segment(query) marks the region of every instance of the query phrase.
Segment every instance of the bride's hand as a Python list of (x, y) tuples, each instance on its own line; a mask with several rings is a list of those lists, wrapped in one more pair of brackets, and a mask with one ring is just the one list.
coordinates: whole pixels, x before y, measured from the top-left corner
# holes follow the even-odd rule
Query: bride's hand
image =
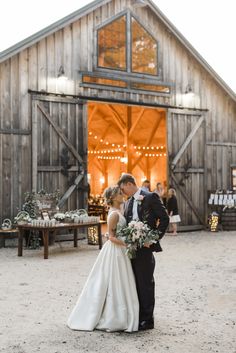
[(144, 243), (143, 247), (150, 248), (151, 243)]

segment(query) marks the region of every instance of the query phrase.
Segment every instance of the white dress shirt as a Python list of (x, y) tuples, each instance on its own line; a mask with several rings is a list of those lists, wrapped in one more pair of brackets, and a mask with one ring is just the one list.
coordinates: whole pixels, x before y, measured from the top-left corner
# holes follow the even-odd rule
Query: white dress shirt
[(133, 194), (134, 199), (133, 208), (133, 215), (132, 219), (135, 220), (139, 220), (138, 211), (138, 198), (141, 192), (141, 188), (140, 188), (135, 192), (137, 193)]

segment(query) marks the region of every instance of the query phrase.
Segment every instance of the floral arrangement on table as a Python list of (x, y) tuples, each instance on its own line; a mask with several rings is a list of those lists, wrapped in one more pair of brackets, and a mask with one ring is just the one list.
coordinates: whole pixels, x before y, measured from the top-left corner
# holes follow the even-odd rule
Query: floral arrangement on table
[(151, 229), (148, 225), (147, 223), (140, 221), (132, 221), (125, 227), (123, 227), (117, 230), (117, 236), (119, 237), (125, 242), (127, 246), (126, 253), (130, 259), (132, 259), (136, 257), (136, 251), (144, 246), (144, 244), (151, 244), (156, 243), (159, 238), (159, 231), (156, 229)]
[(10, 219), (6, 218), (7, 219), (4, 219), (2, 224), (1, 227), (2, 230), (8, 230), (12, 229), (12, 223)]
[(28, 213), (31, 219), (37, 219), (40, 214), (41, 210), (39, 207), (42, 203), (43, 202), (47, 202), (48, 210), (50, 212), (52, 212), (56, 206), (60, 198), (60, 194), (59, 190), (57, 190), (51, 193), (46, 192), (44, 189), (39, 190), (41, 191), (35, 192), (27, 192), (24, 194), (24, 198), (25, 196), (24, 202), (20, 211), (24, 211)]
[(58, 221), (60, 222), (64, 221), (66, 217), (65, 213), (61, 212), (58, 212), (54, 214), (53, 218)]
[(31, 218), (28, 212), (24, 211), (20, 211), (16, 216), (14, 219), (14, 223), (19, 224), (23, 224), (31, 222)]
[(86, 210), (84, 209), (77, 209), (79, 210), (75, 210), (64, 212), (66, 213), (58, 212), (55, 214), (54, 214), (53, 218), (60, 222), (71, 223), (82, 223), (93, 222), (97, 223), (101, 217), (89, 216)]

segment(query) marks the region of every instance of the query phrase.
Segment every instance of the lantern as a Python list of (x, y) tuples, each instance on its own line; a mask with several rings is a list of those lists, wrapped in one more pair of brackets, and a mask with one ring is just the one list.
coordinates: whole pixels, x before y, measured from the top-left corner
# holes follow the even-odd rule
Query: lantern
[(218, 230), (219, 218), (219, 214), (216, 212), (212, 212), (209, 217), (208, 220), (209, 225), (210, 227), (210, 231), (213, 232), (217, 232)]

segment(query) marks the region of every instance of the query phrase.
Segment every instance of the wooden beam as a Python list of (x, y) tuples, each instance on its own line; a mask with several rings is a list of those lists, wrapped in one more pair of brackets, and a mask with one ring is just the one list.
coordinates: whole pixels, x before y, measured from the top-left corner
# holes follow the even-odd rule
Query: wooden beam
[[(59, 207), (63, 205), (68, 199), (73, 192), (78, 186), (83, 179), (87, 185), (86, 165), (87, 161), (86, 155), (87, 147), (87, 106), (84, 106), (81, 102), (77, 104), (79, 109), (78, 114), (79, 122), (80, 122), (79, 126), (80, 130), (82, 133), (82, 145), (80, 142), (80, 149), (85, 157), (86, 158), (83, 162), (79, 167), (79, 173), (76, 178), (75, 178), (73, 183), (69, 188), (64, 194), (60, 200), (58, 204)], [(82, 207), (84, 208), (86, 203), (87, 197), (87, 191), (86, 191), (81, 194), (81, 191), (79, 196), (82, 196)], [(78, 198), (77, 200), (77, 206), (78, 204)], [(74, 148), (72, 145), (71, 146)]]
[(201, 110), (197, 109), (196, 110), (191, 108), (185, 109), (187, 108), (180, 109), (182, 108), (172, 109), (171, 107), (170, 113), (172, 113), (182, 115), (187, 115), (202, 116)]
[(7, 134), (22, 135), (31, 135), (31, 130), (15, 129), (0, 129), (0, 134)]
[(135, 122), (133, 123), (129, 132), (129, 136), (130, 138), (132, 134), (138, 124), (142, 117), (145, 111), (144, 107), (143, 110), (142, 108)]
[(37, 144), (38, 138), (38, 133), (37, 128), (38, 130), (37, 111), (37, 101), (33, 100), (32, 101), (32, 190), (33, 192), (37, 192), (37, 172), (38, 152), (38, 142)]
[(150, 172), (152, 168), (153, 170), (154, 165), (159, 161), (160, 157), (154, 157), (156, 159), (154, 159), (152, 164), (149, 160), (150, 170)]
[(78, 185), (83, 178), (84, 177), (84, 173), (82, 170), (81, 174), (80, 174), (75, 178), (74, 182), (65, 193), (58, 203), (58, 207), (60, 207), (64, 205), (64, 204), (70, 196), (74, 190)]
[[(106, 129), (102, 135), (101, 139), (102, 137), (103, 141), (105, 137), (106, 136), (108, 131), (110, 127), (109, 124)], [(89, 161), (90, 163), (95, 159), (96, 155), (92, 155), (92, 157), (90, 153), (90, 159)], [(98, 146), (99, 147), (101, 143), (99, 140), (96, 146), (95, 145), (94, 151), (98, 150)]]
[(124, 139), (124, 143), (126, 146), (126, 159), (127, 157), (126, 172), (128, 173), (132, 173), (132, 157), (133, 153), (131, 151), (131, 141), (129, 138), (129, 132), (132, 125), (132, 108), (131, 106), (127, 106), (126, 109), (126, 126)]
[(204, 222), (204, 221), (200, 215), (197, 209), (191, 200), (191, 196), (190, 198), (184, 190), (183, 187), (180, 186), (178, 181), (173, 172), (172, 170), (171, 172), (171, 179), (173, 180), (176, 187), (181, 193), (188, 204), (190, 208), (191, 208), (195, 215), (202, 225), (206, 224)]
[(102, 163), (102, 161), (101, 161), (97, 159), (96, 159), (94, 163), (96, 164), (96, 166), (103, 175), (104, 172), (104, 165)]
[[(188, 111), (193, 111), (202, 112), (208, 112), (208, 109), (198, 108), (194, 108), (182, 107), (166, 104), (165, 103), (145, 102), (141, 100), (140, 101), (136, 101), (125, 99), (117, 99), (104, 97), (100, 97), (77, 95), (73, 95), (67, 94), (66, 97), (73, 97), (78, 99), (72, 103), (77, 104), (81, 102), (83, 104), (87, 102), (87, 101), (100, 102), (115, 104), (131, 105), (140, 106), (144, 107), (144, 106), (148, 107), (172, 109), (176, 109), (179, 111), (180, 109)], [(47, 100), (47, 96), (50, 96), (50, 101), (53, 101), (54, 97), (56, 98), (65, 97), (65, 94), (61, 94), (53, 92), (44, 92), (32, 90), (28, 90), (29, 93), (33, 94), (33, 99), (42, 100)], [(157, 92), (153, 92), (149, 91), (148, 94), (152, 95), (157, 97), (159, 95)], [(114, 87), (108, 87), (107, 85), (106, 89), (114, 91)], [(99, 85), (95, 84), (94, 87), (97, 89)], [(116, 91), (120, 91), (118, 87), (116, 87)], [(141, 94), (138, 90), (134, 92)], [(147, 95), (147, 91), (143, 92)], [(104, 86), (100, 88), (104, 89)], [(159, 96), (163, 96), (163, 92), (161, 95)], [(44, 99), (43, 96), (46, 98)], [(142, 81), (143, 84), (143, 78)], [(85, 86), (85, 84), (82, 85)]]
[(91, 119), (92, 121), (93, 117), (97, 110), (97, 106), (96, 104), (93, 108), (92, 112), (91, 113), (90, 115), (89, 113), (88, 122), (88, 127), (91, 123)]
[(186, 170), (183, 168), (175, 168), (175, 174), (178, 173), (198, 173), (203, 174), (204, 172), (204, 168), (189, 168)]
[[(160, 119), (157, 119), (153, 129), (151, 131), (150, 135), (147, 140), (145, 144), (145, 147), (149, 146), (150, 142), (152, 141), (153, 137), (158, 129), (159, 126), (162, 119), (163, 119), (164, 115), (162, 113), (159, 118)], [(131, 169), (132, 171), (135, 167), (143, 157), (145, 155), (140, 155), (142, 156), (139, 156), (132, 166)]]
[(81, 164), (83, 167), (84, 162), (83, 160), (79, 154), (74, 147), (66, 137), (60, 127), (52, 120), (50, 116), (39, 103), (37, 106), (42, 113), (47, 119), (52, 126), (71, 152), (74, 156)]
[(112, 113), (115, 118), (115, 120), (114, 120), (121, 131), (123, 135), (124, 134), (125, 128), (125, 124), (123, 120), (113, 107), (112, 105), (108, 104), (106, 105)]
[[(64, 170), (65, 169), (61, 166), (48, 166), (42, 165), (37, 167), (39, 173), (40, 172), (60, 172)], [(71, 166), (68, 170), (67, 168), (67, 172), (78, 172), (80, 170), (79, 166)]]
[(201, 125), (204, 120), (204, 116), (201, 116), (201, 117), (197, 122), (190, 133), (187, 137), (185, 141), (176, 155), (173, 160), (171, 164), (171, 169), (173, 170), (175, 167), (177, 163), (181, 157), (183, 153), (186, 149), (197, 131)]
[(150, 180), (151, 172), (150, 163), (150, 159), (148, 158), (146, 158), (146, 174), (145, 172), (146, 179)]
[(206, 145), (213, 146), (217, 146), (232, 147), (236, 147), (236, 143), (230, 142), (220, 142), (218, 141), (214, 142), (210, 141), (206, 143)]

